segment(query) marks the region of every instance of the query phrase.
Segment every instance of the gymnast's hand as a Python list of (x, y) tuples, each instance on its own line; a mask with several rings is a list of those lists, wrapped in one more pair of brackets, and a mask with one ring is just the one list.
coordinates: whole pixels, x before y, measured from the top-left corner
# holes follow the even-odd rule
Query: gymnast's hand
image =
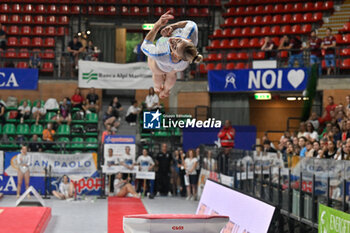
[(162, 27), (166, 25), (167, 24), (169, 20), (174, 19), (174, 16), (170, 14), (170, 10), (168, 11), (160, 17), (160, 19), (155, 23), (159, 25), (158, 26)]
[(161, 35), (164, 37), (170, 37), (173, 31), (173, 28), (170, 26), (168, 26), (164, 28), (161, 30)]

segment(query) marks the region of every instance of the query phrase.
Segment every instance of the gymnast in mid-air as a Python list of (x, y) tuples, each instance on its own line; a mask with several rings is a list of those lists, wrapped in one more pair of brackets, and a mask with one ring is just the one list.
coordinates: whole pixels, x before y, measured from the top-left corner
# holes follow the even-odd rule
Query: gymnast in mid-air
[[(199, 54), (196, 47), (198, 43), (198, 29), (196, 24), (192, 21), (181, 21), (167, 26), (168, 21), (174, 19), (174, 16), (168, 11), (160, 17), (160, 19), (155, 23), (153, 28), (146, 36), (142, 44), (141, 48), (144, 54), (148, 56), (148, 64), (153, 74), (154, 90), (159, 93), (159, 97), (162, 98), (168, 97), (171, 89), (174, 85), (177, 78), (176, 73), (184, 70), (188, 67), (190, 63), (198, 63), (202, 61), (203, 56)], [(159, 31), (163, 27), (164, 27), (160, 32), (161, 36), (155, 45), (153, 43)]]

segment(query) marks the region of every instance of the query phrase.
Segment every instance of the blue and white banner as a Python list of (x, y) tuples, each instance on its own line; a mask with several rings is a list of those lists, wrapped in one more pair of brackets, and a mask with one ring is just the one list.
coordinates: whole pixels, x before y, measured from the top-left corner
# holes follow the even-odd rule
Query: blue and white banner
[[(68, 154), (64, 154), (36, 153), (30, 153), (31, 158), (30, 169), (31, 176), (36, 176), (41, 177), (45, 176), (45, 168), (49, 168), (51, 165), (51, 170), (52, 176), (62, 176), (63, 174), (70, 175), (78, 175), (82, 177), (92, 177), (97, 171), (97, 153)], [(17, 156), (20, 152), (5, 152), (5, 165), (4, 169), (5, 175), (10, 176), (17, 176)]]
[(27, 69), (5, 68), (0, 68), (0, 89), (26, 90), (36, 90), (38, 85), (38, 69)]
[(231, 70), (212, 70), (208, 72), (208, 83), (210, 92), (235, 92), (258, 91), (302, 91), (306, 89), (308, 78), (308, 74), (307, 69), (303, 68), (296, 69), (292, 68), (283, 68), (281, 69), (253, 69)]
[(116, 161), (124, 161), (126, 155), (127, 157), (131, 156), (133, 160), (133, 162), (135, 162), (136, 154), (136, 149), (135, 142), (136, 144), (136, 139), (134, 135), (108, 135), (105, 137), (104, 144), (104, 155), (105, 163), (108, 159), (109, 150), (112, 149), (113, 156), (115, 157), (116, 163), (119, 163)]

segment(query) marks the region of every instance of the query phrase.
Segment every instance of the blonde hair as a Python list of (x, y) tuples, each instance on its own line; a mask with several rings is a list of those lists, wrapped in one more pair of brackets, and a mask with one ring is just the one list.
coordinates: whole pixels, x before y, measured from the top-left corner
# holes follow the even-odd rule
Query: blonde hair
[(196, 46), (195, 48), (194, 44), (191, 43), (184, 48), (183, 60), (185, 61), (189, 61), (191, 63), (199, 63), (203, 60), (203, 56), (198, 52)]

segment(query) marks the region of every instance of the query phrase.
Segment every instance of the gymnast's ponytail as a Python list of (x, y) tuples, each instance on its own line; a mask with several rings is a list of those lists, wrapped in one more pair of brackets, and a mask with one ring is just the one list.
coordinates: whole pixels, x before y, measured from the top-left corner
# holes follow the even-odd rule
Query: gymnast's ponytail
[(194, 58), (193, 57), (192, 63), (197, 63), (197, 64), (201, 62), (203, 60), (203, 56), (202, 55), (198, 53)]
[(203, 60), (203, 56), (198, 52), (196, 47), (191, 43), (191, 44), (186, 46), (184, 50), (184, 54), (182, 59), (185, 61), (189, 61), (191, 63), (199, 63)]

